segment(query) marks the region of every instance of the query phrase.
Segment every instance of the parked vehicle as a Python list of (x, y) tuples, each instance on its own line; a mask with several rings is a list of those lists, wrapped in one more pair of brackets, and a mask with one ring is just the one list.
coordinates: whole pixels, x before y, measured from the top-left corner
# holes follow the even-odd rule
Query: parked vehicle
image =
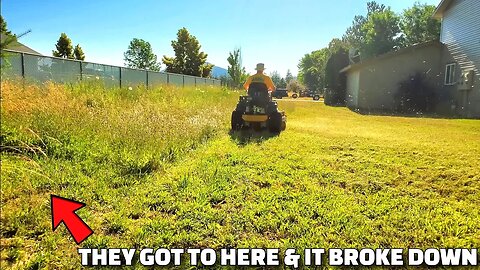
[(299, 91), (301, 92), (292, 94), (292, 98), (305, 97), (311, 97), (316, 101), (320, 100), (320, 94), (316, 93), (316, 91), (310, 90), (306, 89), (308, 90)]
[(279, 88), (280, 89), (275, 89), (277, 90), (273, 92), (272, 95), (273, 98), (282, 99), (284, 97), (288, 97), (288, 93), (287, 89), (283, 89)]

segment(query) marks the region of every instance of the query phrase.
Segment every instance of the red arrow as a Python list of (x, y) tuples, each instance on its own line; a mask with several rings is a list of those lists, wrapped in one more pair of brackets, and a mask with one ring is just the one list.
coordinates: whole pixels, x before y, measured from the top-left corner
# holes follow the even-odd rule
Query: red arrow
[(51, 194), (51, 202), (52, 224), (53, 231), (63, 222), (77, 244), (79, 244), (87, 238), (93, 233), (92, 229), (74, 212), (77, 210), (82, 208), (87, 205), (83, 203), (61, 197)]

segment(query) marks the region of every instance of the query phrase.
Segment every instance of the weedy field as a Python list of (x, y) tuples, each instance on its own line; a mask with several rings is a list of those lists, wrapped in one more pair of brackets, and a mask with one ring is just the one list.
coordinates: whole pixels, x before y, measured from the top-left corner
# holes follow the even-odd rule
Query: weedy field
[(229, 133), (229, 118), (240, 93), (218, 88), (170, 88), (123, 90), (105, 90), (97, 85), (62, 86), (53, 84), (34, 86), (2, 81), (1, 170), (1, 268), (34, 269), (59, 269), (80, 268), (76, 246), (63, 225), (53, 234), (50, 216), (50, 193), (87, 203), (78, 213), (96, 233), (80, 245), (84, 247), (167, 248), (207, 247), (211, 248), (234, 247), (324, 248), (337, 247), (375, 248), (480, 247), (480, 121), (358, 115), (344, 108), (334, 108), (311, 102), (278, 102), (288, 115), (287, 130), (278, 136), (267, 134)]

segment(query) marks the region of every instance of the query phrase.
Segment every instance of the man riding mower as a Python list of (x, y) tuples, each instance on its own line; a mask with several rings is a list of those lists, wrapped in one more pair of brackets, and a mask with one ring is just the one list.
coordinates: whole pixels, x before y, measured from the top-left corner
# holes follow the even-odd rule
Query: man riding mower
[(271, 132), (278, 133), (286, 129), (286, 116), (284, 112), (278, 111), (278, 106), (276, 102), (272, 100), (271, 93), (268, 91), (274, 91), (275, 87), (270, 77), (263, 74), (264, 68), (264, 64), (257, 64), (257, 74), (250, 76), (244, 86), (247, 91), (248, 89), (248, 96), (241, 96), (235, 111), (232, 112), (231, 123), (232, 130), (239, 130), (245, 128), (252, 128), (258, 131), (267, 128)]

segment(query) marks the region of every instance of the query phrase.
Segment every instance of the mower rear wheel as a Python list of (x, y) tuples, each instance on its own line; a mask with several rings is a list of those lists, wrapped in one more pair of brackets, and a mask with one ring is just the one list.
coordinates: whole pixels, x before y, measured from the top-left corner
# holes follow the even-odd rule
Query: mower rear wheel
[(234, 111), (232, 112), (231, 121), (231, 129), (235, 131), (238, 130), (242, 129), (242, 128), (244, 125), (244, 121), (242, 118), (243, 113), (238, 111)]
[(271, 114), (267, 123), (268, 128), (270, 132), (274, 133), (278, 133), (282, 131), (283, 125), (284, 121), (283, 123), (282, 114), (280, 113), (276, 112)]

